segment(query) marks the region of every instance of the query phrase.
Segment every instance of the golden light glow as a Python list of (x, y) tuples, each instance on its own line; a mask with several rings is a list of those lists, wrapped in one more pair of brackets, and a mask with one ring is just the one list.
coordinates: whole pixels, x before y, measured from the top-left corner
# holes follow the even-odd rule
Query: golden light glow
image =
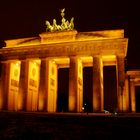
[[(52, 58), (58, 66), (60, 68), (68, 68), (70, 63), (70, 58), (66, 57), (61, 57), (57, 58)], [(84, 67), (92, 66), (93, 64), (93, 60), (92, 56), (78, 56), (79, 60), (80, 58)]]
[(18, 97), (18, 110), (23, 110), (23, 94), (22, 96), (19, 92)]
[(17, 62), (16, 65), (17, 66), (21, 65)]
[[(48, 60), (47, 58), (47, 70), (46, 68), (47, 74), (47, 78), (46, 76), (47, 80), (47, 111), (50, 112), (55, 112), (57, 107), (56, 108), (57, 98), (57, 65), (55, 60), (53, 59), (49, 58)], [(55, 61), (55, 64), (54, 62)]]
[(100, 110), (99, 107), (99, 105), (98, 98), (95, 98), (94, 96), (93, 101), (93, 109), (95, 112)]
[(132, 71), (127, 71), (127, 75), (130, 79), (130, 86), (131, 100), (130, 99), (131, 103), (131, 108), (132, 112), (136, 112), (136, 97), (135, 93), (136, 95), (135, 90), (135, 86), (140, 86), (140, 70), (130, 70)]
[(103, 61), (111, 61), (109, 60), (113, 61), (116, 61), (116, 56), (114, 55), (103, 55), (102, 57)]
[(28, 62), (28, 78), (27, 76), (28, 84), (28, 89), (27, 94), (28, 92), (27, 97), (27, 102), (26, 107), (27, 105), (27, 111), (37, 111), (38, 103), (38, 91), (39, 85), (40, 69), (40, 65), (41, 61), (38, 59), (29, 59)]
[(42, 95), (40, 96), (39, 97), (39, 101), (38, 110), (41, 111), (44, 109), (44, 96)]
[(3, 99), (1, 93), (0, 95), (0, 109), (2, 109), (3, 103)]
[(76, 101), (75, 102), (75, 97), (71, 96), (69, 96), (69, 111), (72, 111), (72, 113), (75, 109)]
[(30, 37), (32, 38), (26, 38), (16, 39), (6, 40), (5, 39), (6, 47), (13, 47), (11, 48), (16, 47), (27, 46), (40, 44), (39, 38), (35, 37)]
[(79, 59), (77, 59), (77, 112), (82, 112), (83, 102), (83, 68), (82, 61), (79, 57)]
[[(69, 91), (68, 96), (69, 111), (74, 111), (81, 112), (83, 103), (83, 67), (93, 67), (93, 82), (95, 86), (93, 93), (94, 97), (92, 103), (94, 111), (102, 111), (104, 108), (104, 99), (103, 66), (116, 65), (117, 70), (117, 58), (121, 57), (126, 55), (127, 45), (128, 40), (124, 38), (124, 30), (109, 30), (105, 31), (83, 32), (78, 33), (75, 29), (70, 31), (56, 32), (47, 33), (49, 32), (42, 33), (37, 37), (30, 38), (26, 38), (10, 40), (5, 41), (7, 46), (0, 50), (0, 54), (4, 59), (6, 63), (6, 70), (2, 73), (6, 73), (6, 76), (0, 81), (7, 79), (8, 95), (8, 110), (21, 110), (25, 107), (27, 111), (32, 111), (43, 110), (44, 108), (49, 112), (56, 112), (57, 106), (58, 82), (57, 84), (58, 72), (58, 68), (69, 68)], [(136, 75), (131, 74), (130, 78), (135, 77), (134, 84), (131, 88), (131, 99), (132, 111), (135, 111), (135, 93), (134, 89), (135, 85), (140, 83), (140, 76), (136, 78)], [(119, 102), (118, 104), (119, 108), (122, 105), (124, 110), (128, 110), (128, 97), (125, 93), (122, 98), (118, 97)], [(26, 59), (21, 61), (13, 60), (19, 58), (19, 56), (14, 55), (14, 51), (20, 55), (24, 54)], [(4, 93), (0, 94), (0, 109), (2, 106)], [(118, 71), (116, 70), (117, 75), (123, 75), (123, 68)], [(117, 92), (120, 93), (120, 89), (119, 87)], [(125, 92), (130, 92), (126, 89)], [(23, 88), (26, 88), (25, 92)], [(24, 107), (24, 102), (26, 104)], [(23, 53), (22, 50), (22, 46), (23, 48)], [(8, 60), (12, 58), (12, 60)]]
[(9, 84), (8, 95), (8, 109), (12, 111), (15, 110), (19, 109), (18, 108), (18, 100), (19, 86), (20, 70), (20, 61), (14, 60), (13, 61), (9, 61), (9, 78), (8, 76), (9, 80)]
[(107, 66), (112, 65), (110, 66), (115, 65), (116, 65), (117, 60), (116, 62), (116, 56), (114, 55), (104, 55), (103, 57), (102, 55), (103, 65), (105, 66)]

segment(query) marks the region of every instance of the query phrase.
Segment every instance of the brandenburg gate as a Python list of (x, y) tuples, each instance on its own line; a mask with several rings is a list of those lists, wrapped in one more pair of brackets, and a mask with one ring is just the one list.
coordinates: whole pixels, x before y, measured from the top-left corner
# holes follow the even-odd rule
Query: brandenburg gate
[[(74, 28), (69, 30), (57, 31), (47, 31), (41, 34), (37, 37), (25, 38), (10, 40), (6, 40), (6, 46), (0, 49), (0, 55), (1, 61), (0, 65), (1, 70), (0, 79), (0, 109), (3, 110), (16, 111), (20, 110), (29, 111), (40, 111), (57, 112), (58, 84), (58, 69), (63, 68), (69, 68), (69, 82), (68, 105), (68, 112), (82, 112), (83, 102), (83, 67), (93, 67), (93, 81), (92, 102), (93, 112), (104, 112), (104, 88), (103, 77), (104, 79), (103, 70), (103, 66), (112, 66), (112, 65), (116, 67), (117, 91), (117, 107), (118, 112), (125, 111), (129, 111), (129, 98), (127, 82), (124, 67), (124, 60), (127, 54), (128, 39), (124, 37), (124, 29), (116, 30), (110, 30), (87, 32), (77, 32)], [(65, 17), (62, 15), (62, 19)]]

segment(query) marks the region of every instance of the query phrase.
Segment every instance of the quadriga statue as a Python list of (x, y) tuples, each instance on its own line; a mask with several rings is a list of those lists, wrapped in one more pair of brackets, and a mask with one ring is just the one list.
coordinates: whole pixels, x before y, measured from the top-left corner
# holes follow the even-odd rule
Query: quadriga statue
[(51, 31), (49, 32), (58, 31), (62, 31), (73, 30), (74, 28), (74, 17), (71, 18), (70, 22), (67, 20), (66, 20), (64, 16), (65, 16), (65, 12), (64, 14), (65, 10), (65, 7), (64, 9), (61, 9), (61, 14), (62, 18), (61, 21), (61, 25), (57, 25), (56, 19), (53, 19), (53, 24), (51, 25), (49, 21), (46, 21), (46, 27), (47, 25), (46, 31)]

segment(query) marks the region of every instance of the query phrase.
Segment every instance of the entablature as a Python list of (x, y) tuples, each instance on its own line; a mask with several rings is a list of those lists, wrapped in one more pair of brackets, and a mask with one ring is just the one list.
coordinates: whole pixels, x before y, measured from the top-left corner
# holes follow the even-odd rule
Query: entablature
[(47, 44), (43, 44), (27, 46), (8, 48), (5, 47), (5, 48), (0, 49), (0, 53), (1, 59), (18, 59), (36, 57), (56, 57), (61, 56), (86, 55), (92, 55), (90, 56), (97, 55), (120, 55), (125, 57), (127, 53), (128, 38), (121, 38), (119, 39), (113, 39), (97, 40), (81, 41), (67, 42), (63, 43)]

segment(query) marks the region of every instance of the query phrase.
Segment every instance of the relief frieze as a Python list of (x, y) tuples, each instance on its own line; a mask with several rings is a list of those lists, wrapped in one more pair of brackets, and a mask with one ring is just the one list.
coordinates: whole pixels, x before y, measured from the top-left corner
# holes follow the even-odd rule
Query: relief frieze
[(19, 85), (19, 81), (12, 79), (11, 80), (11, 86), (18, 87)]
[(113, 53), (120, 54), (120, 53), (125, 55), (127, 50), (127, 39), (114, 39), (116, 40), (96, 41), (78, 41), (66, 43), (48, 44), (43, 44), (35, 46), (31, 46), (23, 48), (16, 48), (17, 50), (18, 51), (14, 50), (15, 51), (8, 49), (8, 50), (6, 49), (0, 50), (0, 55), (2, 55), (4, 57), (10, 58), (11, 56), (15, 57), (20, 56), (18, 57), (24, 56), (27, 58), (31, 56), (32, 57), (39, 57), (44, 56), (42, 57), (64, 56), (71, 55), (86, 54), (92, 55), (97, 54), (109, 53)]

